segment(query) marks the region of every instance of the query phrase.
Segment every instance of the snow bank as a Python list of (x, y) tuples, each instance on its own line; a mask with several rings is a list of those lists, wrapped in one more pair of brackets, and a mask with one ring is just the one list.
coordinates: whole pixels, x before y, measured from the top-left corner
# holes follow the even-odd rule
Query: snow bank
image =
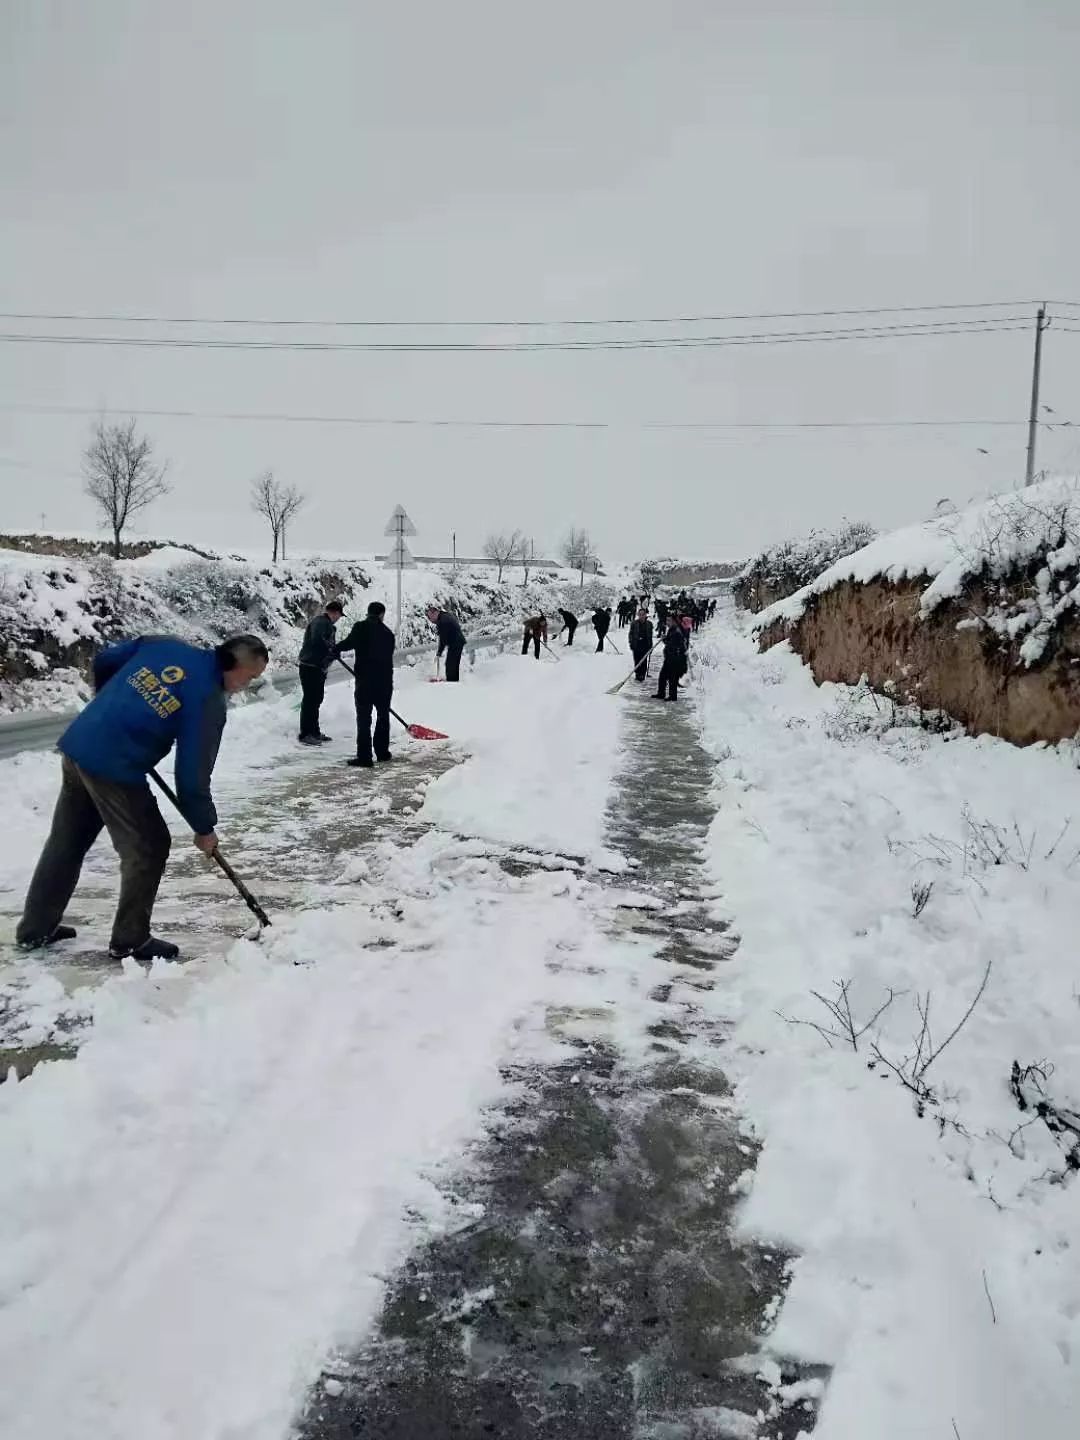
[[(963, 511), (885, 534), (853, 553), (839, 559), (798, 592), (761, 611), (755, 619), (760, 631), (779, 621), (798, 621), (812, 599), (847, 581), (862, 585), (879, 579), (894, 583), (910, 580), (927, 581), (922, 596), (922, 614), (929, 615), (942, 601), (959, 597), (974, 579), (1002, 580), (1043, 557), (1049, 578), (1048, 589), (1058, 571), (1076, 568), (1080, 532), (1080, 477), (1060, 477), (974, 505)], [(1075, 607), (1078, 595), (1076, 584), (1068, 586), (1068, 608)], [(1057, 585), (1053, 600), (1059, 607), (1066, 595)], [(1039, 606), (1030, 617), (1033, 628), (1044, 615)]]
[[(1071, 1434), (1080, 1405), (1080, 1257), (1077, 1252), (1077, 1176), (1068, 1170), (1069, 1133), (1059, 1140), (1009, 1093), (1012, 1062), (1045, 1064), (1048, 1094), (1063, 1108), (1080, 1111), (1080, 1032), (1074, 942), (1080, 920), (1080, 782), (1071, 748), (1018, 750), (989, 738), (937, 737), (899, 725), (871, 694), (821, 686), (781, 647), (759, 657), (748, 639), (729, 631), (698, 642), (701, 724), (717, 763), (718, 813), (709, 839), (722, 915), (742, 937), (719, 997), (734, 1031), (725, 1056), (739, 1102), (765, 1145), (742, 1216), (747, 1230), (800, 1252), (772, 1344), (776, 1353), (835, 1367), (815, 1434), (823, 1440), (921, 1440), (936, 1434), (999, 1440)], [(917, 1053), (921, 1003), (930, 1007), (930, 1044), (939, 1048), (974, 1000), (989, 966), (986, 990), (969, 1019), (924, 1077), (933, 1094), (920, 1106), (871, 1048), (901, 1067)], [(843, 562), (846, 574), (927, 564), (935, 532), (920, 551), (907, 542)], [(857, 1028), (894, 997), (853, 1050), (817, 995), (837, 999), (836, 982), (847, 982)]]
[[(619, 709), (604, 692), (626, 673), (627, 657), (558, 646), (559, 663), (514, 655), (476, 671), (469, 688), (433, 684), (415, 703), (423, 705), (422, 722), (454, 735), (472, 756), (467, 764), (447, 772), (429, 789), (423, 815), (460, 834), (541, 851), (552, 850), (610, 869), (621, 864), (603, 845), (605, 800), (615, 766)], [(514, 708), (510, 712), (496, 700), (510, 666), (516, 666)]]
[[(195, 643), (214, 644), (230, 634), (252, 630), (268, 642), (273, 666), (295, 663), (307, 620), (327, 599), (342, 599), (349, 620), (363, 618), (368, 602), (382, 599), (396, 624), (396, 574), (370, 562), (313, 555), (266, 565), (223, 556), (203, 556), (183, 548), (158, 545), (140, 558), (116, 561), (98, 553), (79, 557), (31, 554), (0, 548), (0, 711), (33, 708), (69, 709), (88, 696), (86, 677), (93, 651), (116, 638), (151, 631), (170, 632)], [(541, 608), (553, 616), (561, 604), (576, 610), (609, 597), (609, 586), (596, 582), (581, 590), (575, 571), (533, 572), (527, 587), (510, 575), (500, 583), (486, 567), (419, 567), (403, 575), (403, 615), (398, 638), (401, 646), (427, 642), (433, 633), (424, 612), (433, 603), (455, 611), (473, 636), (502, 632)]]

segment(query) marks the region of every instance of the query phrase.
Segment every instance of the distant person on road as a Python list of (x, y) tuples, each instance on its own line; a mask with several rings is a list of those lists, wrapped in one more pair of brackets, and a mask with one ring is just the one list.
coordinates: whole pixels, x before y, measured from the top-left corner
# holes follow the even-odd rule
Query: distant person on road
[(658, 597), (655, 601), (655, 606), (658, 628), (663, 630), (666, 626), (668, 615), (668, 606), (666, 601)]
[(688, 668), (687, 655), (687, 643), (685, 633), (677, 616), (671, 615), (663, 642), (664, 656), (658, 680), (658, 689), (654, 698), (671, 701), (676, 701), (678, 697), (678, 683)]
[(592, 624), (598, 639), (596, 653), (600, 653), (604, 650), (605, 642), (611, 623), (611, 610), (597, 605), (594, 611), (592, 619)]
[(112, 645), (93, 659), (94, 697), (60, 738), (62, 782), (48, 838), (32, 878), (15, 940), (28, 951), (75, 937), (75, 929), (60, 922), (79, 880), (82, 862), (104, 827), (120, 858), (121, 884), (109, 950), (112, 958), (175, 959), (180, 947), (151, 935), (152, 910), (171, 847), (170, 833), (147, 783), (147, 776), (176, 743), (175, 784), (181, 811), (194, 832), (194, 845), (209, 858), (217, 848), (217, 814), (209, 787), (226, 718), (226, 696), (244, 689), (263, 672), (269, 659), (265, 644), (254, 635), (240, 635), (210, 650), (166, 636), (147, 636)]
[(436, 626), (439, 641), (437, 653), (437, 658), (446, 653), (445, 670), (445, 679), (450, 682), (458, 682), (460, 678), (460, 663), (465, 645), (465, 636), (457, 619), (454, 615), (435, 606), (429, 606), (426, 613), (430, 622)]
[(373, 601), (368, 605), (366, 619), (355, 624), (346, 639), (334, 647), (334, 658), (345, 652), (354, 652), (354, 697), (357, 727), (357, 754), (346, 763), (354, 767), (373, 768), (372, 711), (375, 713), (374, 740), (374, 758), (382, 762), (390, 761), (390, 707), (393, 691), (393, 659), (396, 641), (393, 632), (384, 624), (385, 604)]
[(547, 646), (548, 629), (546, 617), (543, 612), (525, 621), (522, 655), (527, 654), (531, 643), (533, 645), (536, 659), (540, 659), (541, 645)]
[(688, 651), (692, 631), (694, 626), (692, 617), (690, 613), (682, 613), (679, 618), (679, 622), (683, 631)]
[(649, 652), (653, 649), (654, 637), (653, 625), (648, 617), (648, 610), (644, 606), (639, 609), (637, 617), (630, 625), (628, 635), (629, 646), (635, 662), (635, 679), (639, 684), (646, 679)]
[(560, 609), (559, 614), (566, 632), (567, 638), (565, 642), (566, 646), (572, 646), (575, 633), (579, 623), (576, 615), (566, 609)]
[(334, 599), (326, 605), (324, 611), (307, 624), (299, 656), (298, 665), (302, 698), (300, 713), (299, 742), (310, 746), (325, 743), (331, 738), (321, 732), (320, 713), (325, 691), (326, 676), (335, 652), (336, 625), (344, 613), (342, 604)]

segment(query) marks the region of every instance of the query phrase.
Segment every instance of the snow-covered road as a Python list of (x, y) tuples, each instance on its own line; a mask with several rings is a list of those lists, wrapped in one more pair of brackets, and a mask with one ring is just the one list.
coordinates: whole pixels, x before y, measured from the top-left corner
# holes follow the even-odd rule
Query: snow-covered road
[[(521, 1298), (454, 1266), (515, 1250), (566, 1348), (555, 1365), (547, 1323), (531, 1376), (622, 1418), (536, 1435), (792, 1437), (813, 1425), (826, 1440), (1001, 1440), (1070, 1434), (1080, 1409), (1080, 1227), (1068, 1143), (1015, 1106), (1009, 1067), (1039, 1062), (1054, 1103), (1080, 1109), (1080, 1014), (1074, 953), (1080, 910), (1080, 780), (1073, 754), (927, 734), (868, 695), (822, 687), (786, 652), (763, 655), (727, 620), (698, 642), (692, 708), (604, 695), (624, 662), (579, 651), (542, 664), (513, 655), (481, 664), (461, 687), (405, 683), (397, 708), (454, 736), (448, 747), (399, 742), (400, 764), (368, 775), (348, 772), (349, 691), (332, 691), (324, 720), (338, 740), (328, 751), (297, 751), (292, 704), (248, 707), (232, 718), (219, 769), (223, 840), (276, 921), (259, 946), (238, 939), (248, 915), (194, 853), (177, 849), (162, 893), (162, 930), (176, 929), (194, 956), (185, 965), (107, 973), (95, 957), (114, 877), (108, 851), (94, 859), (79, 906), (87, 950), (8, 965), (0, 990), (9, 1046), (57, 1039), (56, 1022), (73, 1027), (79, 1055), (0, 1087), (0, 1434), (10, 1440), (283, 1440), (324, 1365), (381, 1334), (406, 1380), (430, 1383), (428, 1336), (454, 1337), (450, 1381), (469, 1385), (507, 1361), (507, 1318)], [(48, 818), (56, 762), (31, 755), (6, 763), (0, 909), (12, 916)], [(307, 1415), (305, 1437), (344, 1436), (363, 1403), (388, 1402), (375, 1371), (350, 1360), (345, 1397)], [(929, 1045), (939, 1048), (978, 993), (989, 963), (986, 992), (928, 1072), (922, 1110), (890, 1069), (914, 1053), (930, 995)], [(854, 1050), (818, 1001), (846, 981), (856, 1028), (895, 996)], [(740, 1297), (747, 1284), (776, 1325), (752, 1343), (758, 1312)], [(412, 1339), (378, 1316), (387, 1296), (413, 1327)], [(771, 1301), (787, 1253), (797, 1253), (785, 1302)]]
[[(447, 747), (403, 742), (399, 766), (361, 775), (344, 768), (345, 741), (315, 755), (295, 749), (292, 706), (250, 707), (233, 718), (219, 770), (223, 841), (276, 915), (260, 946), (240, 941), (175, 966), (99, 980), (83, 1006), (90, 1020), (76, 1061), (43, 1066), (27, 1081), (0, 1087), (0, 1429), (7, 1438), (279, 1436), (340, 1320), (355, 1327), (380, 1293), (377, 1278), (409, 1244), (409, 1221), (443, 1205), (427, 1173), (457, 1155), (502, 1085), (499, 1066), (532, 1016), (541, 1035), (546, 966), (558, 947), (576, 947), (584, 937), (577, 879), (554, 858), (527, 876), (509, 874), (498, 862), (508, 848), (604, 863), (603, 817), (616, 751), (617, 707), (603, 694), (622, 662), (576, 654), (557, 666), (509, 657), (480, 666), (461, 687), (415, 683), (398, 693), (399, 708), (455, 736), (450, 755), (476, 757), (444, 773)], [(8, 892), (18, 892), (47, 817), (53, 767), (31, 756), (14, 766), (24, 842), (7, 865)], [(169, 872), (161, 913), (208, 904), (242, 928), (246, 915), (191, 854)], [(22, 980), (38, 989), (39, 1024), (57, 987), (46, 961), (25, 962)], [(348, 736), (350, 692), (334, 691), (325, 715), (327, 730)], [(112, 856), (102, 851), (90, 883), (105, 873)]]

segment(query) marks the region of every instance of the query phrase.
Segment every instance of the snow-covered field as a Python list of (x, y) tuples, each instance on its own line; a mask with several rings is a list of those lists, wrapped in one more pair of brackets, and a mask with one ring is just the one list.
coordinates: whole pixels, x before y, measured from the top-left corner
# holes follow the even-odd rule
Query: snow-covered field
[[(725, 629), (701, 645), (701, 724), (718, 763), (711, 859), (724, 896), (720, 909), (742, 936), (720, 1003), (737, 1023), (727, 1061), (746, 1115), (765, 1144), (743, 1217), (747, 1229), (802, 1251), (772, 1343), (776, 1351), (835, 1366), (817, 1432), (826, 1440), (923, 1440), (929, 1436), (1006, 1440), (1074, 1434), (1080, 1407), (1080, 1182), (1066, 1158), (1080, 1133), (1056, 1137), (1009, 1093), (1012, 1063), (1044, 1067), (1046, 1092), (1065, 1110), (1080, 1112), (1080, 776), (1074, 747), (1016, 749), (1004, 742), (891, 727), (871, 696), (815, 683), (785, 645), (761, 657), (737, 630)], [(840, 1000), (837, 983), (847, 981), (858, 1051), (820, 999)], [(931, 1093), (920, 1107), (888, 1065), (914, 1070), (940, 1051), (921, 1079)], [(982, 998), (950, 1044), (945, 1042), (978, 995), (989, 970)], [(920, 1061), (921, 1006), (930, 1016)], [(864, 1035), (857, 1032), (895, 995)]]

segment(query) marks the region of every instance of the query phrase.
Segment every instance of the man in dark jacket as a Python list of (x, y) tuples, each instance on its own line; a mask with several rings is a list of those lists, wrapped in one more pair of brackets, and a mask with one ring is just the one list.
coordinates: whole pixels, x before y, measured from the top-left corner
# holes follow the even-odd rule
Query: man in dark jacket
[(559, 613), (566, 631), (567, 637), (565, 644), (568, 646), (572, 646), (575, 633), (579, 623), (577, 617), (569, 610), (560, 608)]
[(395, 636), (384, 623), (385, 605), (373, 601), (367, 608), (367, 618), (355, 624), (346, 639), (334, 647), (334, 658), (349, 650), (355, 653), (354, 692), (357, 727), (357, 754), (347, 762), (350, 766), (372, 768), (372, 712), (375, 712), (374, 755), (380, 762), (393, 759), (389, 747), (389, 713), (393, 690), (393, 663)]
[(596, 653), (600, 653), (604, 650), (605, 642), (611, 623), (611, 611), (607, 608), (598, 606), (593, 612), (592, 623), (598, 639)]
[(542, 612), (536, 616), (526, 619), (524, 626), (524, 633), (522, 655), (527, 654), (531, 643), (534, 646), (536, 660), (540, 659), (541, 645), (547, 646), (547, 640), (548, 630), (546, 616)]
[(208, 651), (165, 636), (149, 636), (120, 643), (101, 651), (92, 664), (96, 695), (60, 738), (62, 783), (48, 839), (32, 878), (15, 939), (28, 950), (74, 937), (76, 931), (60, 922), (77, 884), (83, 860), (104, 827), (120, 857), (121, 887), (109, 950), (113, 958), (176, 958), (178, 946), (151, 936), (151, 913), (170, 849), (170, 834), (147, 783), (147, 774), (176, 744), (175, 781), (181, 810), (194, 832), (194, 844), (208, 857), (217, 849), (216, 812), (209, 786), (226, 717), (226, 695), (245, 688), (264, 671), (269, 655), (259, 638), (244, 634)]
[(322, 613), (311, 620), (307, 626), (299, 656), (298, 665), (302, 697), (300, 716), (299, 741), (313, 746), (330, 740), (320, 729), (320, 711), (324, 696), (327, 671), (333, 658), (336, 636), (335, 628), (343, 613), (343, 605), (335, 600), (328, 603)]
[(677, 616), (671, 615), (663, 643), (664, 655), (655, 698), (663, 700), (676, 701), (678, 697), (678, 682), (687, 671), (687, 642), (685, 634)]
[(439, 640), (437, 657), (441, 657), (445, 651), (446, 655), (445, 670), (445, 679), (450, 682), (457, 682), (460, 678), (460, 663), (465, 644), (465, 636), (455, 615), (431, 605), (426, 612), (430, 622), (436, 626)]
[(648, 656), (653, 647), (654, 639), (654, 631), (646, 609), (642, 607), (639, 611), (637, 617), (630, 625), (628, 636), (629, 645), (635, 661), (635, 680), (640, 683), (646, 680)]

